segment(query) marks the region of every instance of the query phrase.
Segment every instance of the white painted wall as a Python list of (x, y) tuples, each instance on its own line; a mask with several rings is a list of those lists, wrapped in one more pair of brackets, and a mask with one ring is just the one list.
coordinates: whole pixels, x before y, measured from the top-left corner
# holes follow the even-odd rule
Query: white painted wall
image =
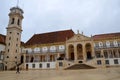
[[(28, 64), (28, 68), (31, 69), (55, 69), (56, 67), (56, 62), (37, 62), (33, 63), (25, 63)], [(47, 63), (49, 63), (50, 64), (50, 68), (47, 68)], [(35, 64), (35, 68), (32, 68), (32, 64)], [(39, 68), (39, 64), (42, 64), (42, 68)], [(26, 65), (25, 64), (25, 66), (26, 66)]]
[[(109, 60), (109, 65), (120, 65), (120, 58), (110, 58), (112, 59), (107, 59), (105, 60)], [(114, 64), (114, 60), (117, 59), (118, 59), (118, 64)]]

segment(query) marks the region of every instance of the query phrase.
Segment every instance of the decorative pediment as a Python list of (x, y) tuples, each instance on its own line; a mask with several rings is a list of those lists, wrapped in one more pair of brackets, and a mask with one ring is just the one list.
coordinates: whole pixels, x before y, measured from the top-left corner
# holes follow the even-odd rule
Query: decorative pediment
[(66, 41), (69, 42), (75, 42), (78, 41), (76, 42), (81, 41), (90, 41), (92, 39), (89, 37), (85, 36), (82, 34), (76, 34), (71, 38)]

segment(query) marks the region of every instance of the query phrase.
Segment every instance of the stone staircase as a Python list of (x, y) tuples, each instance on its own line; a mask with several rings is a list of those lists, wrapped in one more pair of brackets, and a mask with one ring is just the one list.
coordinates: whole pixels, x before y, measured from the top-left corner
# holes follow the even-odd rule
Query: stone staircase
[(75, 64), (69, 67), (65, 68), (65, 70), (72, 70), (85, 69), (94, 69), (96, 68), (85, 64)]

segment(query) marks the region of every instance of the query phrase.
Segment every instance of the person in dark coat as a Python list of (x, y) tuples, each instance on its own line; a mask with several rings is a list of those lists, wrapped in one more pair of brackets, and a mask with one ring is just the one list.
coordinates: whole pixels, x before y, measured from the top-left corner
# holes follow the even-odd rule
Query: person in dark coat
[(16, 73), (20, 73), (19, 65), (18, 67), (17, 65), (17, 69)]

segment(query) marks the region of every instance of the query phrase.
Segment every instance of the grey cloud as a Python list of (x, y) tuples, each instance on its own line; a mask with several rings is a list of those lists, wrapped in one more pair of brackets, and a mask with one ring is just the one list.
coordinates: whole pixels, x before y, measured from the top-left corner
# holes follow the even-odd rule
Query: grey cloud
[[(23, 9), (25, 13), (24, 12), (23, 28), (22, 39), (23, 41), (27, 41), (34, 33), (40, 33), (54, 31), (62, 30), (67, 29), (73, 29), (76, 33), (76, 30), (84, 31), (84, 34), (89, 36), (92, 34), (110, 33), (115, 32), (120, 32), (120, 26), (119, 28), (120, 22), (120, 0), (20, 0), (19, 6)], [(4, 8), (5, 9), (1, 9), (0, 20), (0, 33), (6, 34), (5, 33), (5, 27), (7, 26), (8, 20), (8, 16), (9, 8), (10, 8), (15, 5), (16, 5), (16, 1), (10, 0), (1, 0), (0, 3), (0, 7)]]

